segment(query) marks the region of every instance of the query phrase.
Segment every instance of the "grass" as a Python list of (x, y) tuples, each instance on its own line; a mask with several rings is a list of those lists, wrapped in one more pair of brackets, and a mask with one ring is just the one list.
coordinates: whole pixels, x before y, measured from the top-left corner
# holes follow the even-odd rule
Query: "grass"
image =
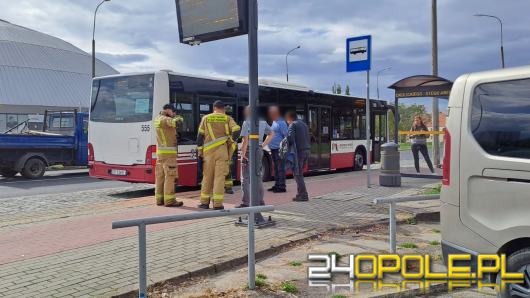
[(343, 295), (336, 294), (338, 295), (334, 295), (330, 298), (347, 298), (347, 296)]
[(327, 254), (331, 257), (333, 255), (337, 256), (336, 257), (336, 262), (339, 262), (342, 256), (336, 252), (331, 252)]
[(417, 248), (417, 245), (413, 243), (409, 242), (406, 242), (398, 245), (402, 248)]
[(289, 265), (294, 267), (298, 267), (302, 266), (302, 262), (298, 261), (293, 261), (289, 262)]
[(417, 224), (417, 220), (416, 217), (411, 217), (406, 219), (406, 223), (410, 225), (415, 225)]
[[(268, 287), (268, 284), (266, 280), (267, 278), (266, 276), (262, 274), (259, 274), (256, 276), (255, 283), (256, 288), (264, 288)], [(247, 283), (246, 287), (247, 291), (249, 289), (249, 285)]]
[(437, 234), (441, 233), (441, 230), (437, 229), (433, 229), (431, 230), (433, 233), (437, 233)]
[[(411, 149), (412, 144), (410, 143), (399, 143), (399, 150), (402, 151), (410, 151)], [(430, 151), (432, 148), (432, 142), (427, 142), (427, 146)]]
[(440, 245), (440, 242), (436, 240), (432, 240), (434, 241), (429, 241), (429, 244), (435, 246)]
[(298, 292), (298, 289), (294, 283), (287, 281), (283, 281), (280, 286), (282, 290), (288, 293), (294, 294)]
[(442, 185), (440, 184), (438, 184), (438, 185), (430, 189), (425, 190), (423, 193), (426, 195), (434, 195), (439, 194), (441, 193), (441, 189)]

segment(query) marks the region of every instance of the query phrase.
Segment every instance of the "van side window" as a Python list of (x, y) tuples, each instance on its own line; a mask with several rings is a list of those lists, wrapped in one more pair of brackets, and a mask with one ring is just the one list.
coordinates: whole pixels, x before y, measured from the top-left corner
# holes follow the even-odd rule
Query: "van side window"
[(475, 89), (472, 106), (471, 123), (472, 132), (476, 140), (483, 149), (488, 153), (493, 155), (509, 157), (530, 159), (530, 79), (520, 80), (490, 83), (482, 84)]

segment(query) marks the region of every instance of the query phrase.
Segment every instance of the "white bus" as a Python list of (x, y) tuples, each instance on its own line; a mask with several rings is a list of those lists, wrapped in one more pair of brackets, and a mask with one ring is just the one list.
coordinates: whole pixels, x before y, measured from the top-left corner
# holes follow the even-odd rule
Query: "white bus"
[[(200, 178), (196, 155), (196, 142), (197, 128), (202, 116), (212, 112), (212, 105), (215, 100), (221, 100), (227, 105), (226, 110), (240, 125), (242, 121), (243, 108), (248, 104), (248, 85), (234, 81), (185, 75), (166, 71), (148, 73), (123, 74), (96, 78), (93, 82), (89, 130), (89, 161), (90, 175), (97, 178), (145, 183), (155, 183), (154, 165), (156, 161), (156, 139), (152, 121), (164, 104), (169, 102), (175, 105), (184, 122), (178, 129), (179, 161), (179, 185), (188, 186), (195, 186), (199, 184)], [(365, 135), (365, 99), (314, 92), (303, 86), (268, 82), (261, 82), (259, 90), (259, 105), (262, 113), (269, 105), (279, 105), (282, 111), (290, 109), (296, 110), (301, 118), (308, 123), (311, 131), (312, 150), (307, 171), (322, 171), (348, 168), (361, 170), (366, 160)], [(384, 101), (372, 100), (372, 124), (373, 152), (372, 159), (378, 160), (380, 144), (385, 141), (387, 105)], [(264, 179), (270, 179), (273, 175), (270, 154), (264, 154)], [(239, 167), (237, 161), (234, 165), (235, 180), (239, 180)]]

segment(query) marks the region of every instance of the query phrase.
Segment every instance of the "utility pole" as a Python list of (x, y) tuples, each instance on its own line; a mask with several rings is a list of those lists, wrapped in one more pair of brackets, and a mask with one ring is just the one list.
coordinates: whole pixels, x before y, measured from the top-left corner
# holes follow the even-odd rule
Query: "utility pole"
[[(432, 72), (434, 76), (438, 76), (438, 48), (437, 17), (437, 0), (432, 0)], [(434, 97), (432, 99), (432, 115), (433, 131), (439, 131), (439, 107), (438, 98)], [(435, 166), (440, 166), (439, 145), (439, 135), (435, 134), (433, 136), (433, 157)]]
[(92, 48), (92, 77), (93, 79), (96, 75), (95, 62), (96, 64), (95, 51), (95, 33), (97, 12), (98, 12), (100, 6), (106, 2), (108, 2), (111, 0), (102, 0), (97, 6), (94, 12), (93, 23), (93, 29)]
[(294, 48), (287, 52), (286, 56), (285, 57), (286, 73), (286, 79), (288, 83), (289, 81), (289, 73), (288, 60), (288, 56), (294, 51), (301, 48), (301, 47), (299, 44), (298, 46)]
[(505, 68), (505, 63), (504, 46), (504, 42), (503, 23), (502, 19), (498, 17), (493, 15), (481, 14), (475, 14), (476, 17), (486, 17), (495, 19), (499, 22), (500, 26), (500, 46), (501, 60), (501, 64), (502, 68)]
[[(248, 32), (249, 70), (249, 103), (251, 111), (250, 124), (249, 146), (250, 160), (250, 206), (254, 206), (259, 205), (257, 183), (260, 178), (257, 172), (258, 161), (256, 159), (259, 148), (259, 138), (257, 110), (258, 90), (258, 17), (257, 0), (248, 0), (249, 8), (248, 16), (249, 28)], [(250, 258), (254, 253), (255, 249), (254, 244), (254, 233), (255, 217), (262, 218), (261, 214), (249, 213), (248, 220), (248, 231), (249, 235), (248, 250), (248, 254), (249, 258), (248, 267), (249, 289), (253, 290), (255, 287), (255, 265), (254, 260)]]

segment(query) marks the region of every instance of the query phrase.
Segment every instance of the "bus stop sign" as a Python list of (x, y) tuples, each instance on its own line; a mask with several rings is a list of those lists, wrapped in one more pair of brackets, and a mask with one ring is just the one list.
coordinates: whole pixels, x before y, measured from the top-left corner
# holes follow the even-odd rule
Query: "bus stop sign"
[(371, 36), (362, 36), (358, 37), (348, 38), (346, 42), (346, 67), (347, 72), (369, 71), (371, 68)]
[(246, 0), (175, 0), (177, 13), (180, 41), (182, 43), (196, 45), (201, 43), (247, 34), (248, 32), (248, 5)]

